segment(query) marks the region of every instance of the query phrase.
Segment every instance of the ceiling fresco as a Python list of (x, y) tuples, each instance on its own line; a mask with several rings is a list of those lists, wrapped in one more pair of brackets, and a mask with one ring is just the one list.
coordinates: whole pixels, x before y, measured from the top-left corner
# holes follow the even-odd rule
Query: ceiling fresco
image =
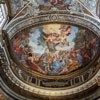
[(96, 8), (98, 0), (81, 0), (84, 4), (86, 6), (95, 14), (96, 14)]
[(70, 72), (85, 66), (88, 65), (95, 56), (98, 50), (99, 44), (99, 39), (93, 34), (91, 34), (91, 32), (87, 30), (77, 26), (74, 26), (66, 24), (49, 24), (45, 25), (39, 26), (23, 32), (18, 35), (18, 33), (12, 40), (12, 49), (14, 52), (14, 57), (22, 64), (29, 69), (43, 74), (50, 75), (65, 75)]
[[(100, 46), (100, 0), (1, 0), (0, 5), (0, 64), (0, 100), (59, 100), (80, 100), (87, 99), (88, 96), (92, 95), (92, 90), (94, 92), (100, 85), (100, 50), (99, 52)], [(94, 99), (98, 97), (95, 94), (95, 96), (88, 99), (90, 100)]]
[(81, 1), (81, 3), (82, 3), (90, 10), (91, 10), (92, 13), (96, 14), (96, 12), (97, 0), (81, 0), (79, 2), (78, 2), (78, 0), (19, 0), (21, 1), (17, 0), (9, 0), (11, 6), (12, 16), (14, 16), (18, 13), (20, 12), (21, 14), (19, 15), (25, 15), (26, 17), (29, 16), (36, 15), (40, 13), (40, 12), (51, 11), (55, 11), (60, 10), (61, 12), (61, 10), (65, 11), (76, 12), (87, 13), (82, 5), (83, 4), (81, 4), (79, 3)]

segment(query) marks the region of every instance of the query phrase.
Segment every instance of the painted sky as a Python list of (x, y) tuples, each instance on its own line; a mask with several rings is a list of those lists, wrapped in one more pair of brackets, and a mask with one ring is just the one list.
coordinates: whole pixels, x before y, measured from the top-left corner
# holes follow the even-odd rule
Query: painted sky
[[(34, 30), (33, 28), (34, 32), (32, 35), (31, 33), (29, 38), (30, 42), (29, 45), (35, 48), (33, 51), (33, 53), (36, 53), (41, 55), (45, 52), (45, 48), (41, 45), (38, 45), (39, 38), (41, 38), (41, 37), (42, 32), (38, 29), (40, 28), (34, 28)], [(77, 27), (71, 26), (71, 34), (70, 35), (66, 37), (68, 42), (69, 42), (70, 49), (71, 48), (75, 45), (74, 44), (73, 40), (76, 36), (77, 31), (78, 33), (79, 28)], [(46, 46), (45, 45), (45, 47), (46, 47)], [(67, 46), (67, 48), (68, 48), (68, 47)]]

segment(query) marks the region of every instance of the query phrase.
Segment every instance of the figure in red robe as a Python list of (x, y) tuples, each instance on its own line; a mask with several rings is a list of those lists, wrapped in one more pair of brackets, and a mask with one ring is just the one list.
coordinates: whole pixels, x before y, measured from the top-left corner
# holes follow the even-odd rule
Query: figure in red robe
[(50, 0), (50, 2), (52, 5), (63, 4), (63, 0)]
[(29, 53), (27, 59), (27, 65), (29, 65), (30, 69), (41, 73), (45, 73), (38, 65), (34, 63), (34, 60), (32, 56), (32, 53)]

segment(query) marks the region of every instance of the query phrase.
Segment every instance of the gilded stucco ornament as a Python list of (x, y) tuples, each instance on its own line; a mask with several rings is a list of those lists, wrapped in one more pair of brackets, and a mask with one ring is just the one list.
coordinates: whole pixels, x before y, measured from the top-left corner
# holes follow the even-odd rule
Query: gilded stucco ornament
[[(100, 60), (98, 60), (100, 56), (99, 48), (100, 46), (100, 22), (93, 17), (84, 13), (84, 9), (79, 3), (75, 3), (74, 4), (75, 0), (65, 0), (66, 3), (60, 0), (55, 0), (58, 2), (53, 2), (53, 0), (49, 0), (52, 2), (46, 2), (45, 4), (37, 0), (37, 2), (28, 0), (28, 2), (21, 0), (20, 2), (24, 7), (26, 3), (32, 3), (28, 7), (25, 17), (18, 17), (14, 19), (6, 26), (2, 32), (2, 42), (0, 45), (0, 65), (1, 63), (0, 69), (2, 73), (1, 76), (2, 78), (0, 83), (2, 87), (6, 87), (5, 86), (3, 79), (4, 76), (5, 83), (8, 83), (10, 88), (16, 92), (18, 90), (19, 93), (24, 95), (27, 94), (43, 96), (43, 95), (51, 98), (57, 96), (62, 97), (77, 94), (86, 91), (90, 89), (94, 86), (100, 85)], [(17, 9), (13, 9), (13, 13), (14, 15), (21, 6)], [(12, 0), (13, 3), (19, 4), (18, 0), (14, 1)], [(7, 89), (8, 92), (11, 89)], [(12, 92), (11, 90), (11, 94), (15, 94)], [(38, 11), (39, 12), (35, 12), (35, 10)], [(13, 4), (14, 8), (17, 8), (14, 6)], [(19, 95), (16, 96), (20, 97)], [(23, 18), (26, 17), (26, 19)]]

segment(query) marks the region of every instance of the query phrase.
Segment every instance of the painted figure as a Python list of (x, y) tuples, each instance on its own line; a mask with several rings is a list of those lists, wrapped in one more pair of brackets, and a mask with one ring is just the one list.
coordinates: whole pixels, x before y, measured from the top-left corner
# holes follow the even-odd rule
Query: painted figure
[(50, 2), (52, 5), (63, 4), (63, 0), (50, 0)]
[[(31, 28), (33, 29), (28, 32), (28, 31), (24, 33), (24, 32), (17, 36), (12, 39), (12, 49), (14, 52), (14, 57), (22, 63), (23, 65), (32, 70), (43, 74), (52, 75), (60, 75), (64, 74), (65, 75), (69, 72), (74, 71), (74, 70), (87, 65), (91, 62), (97, 53), (98, 51), (99, 43), (99, 39), (93, 34), (88, 32), (88, 30), (84, 29), (74, 26), (63, 24), (47, 24), (49, 25), (40, 26), (36, 28)], [(53, 0), (52, 2), (54, 2)]]
[(29, 68), (35, 71), (41, 72), (42, 73), (46, 73), (39, 67), (37, 67), (39, 66), (34, 63), (34, 60), (31, 53), (29, 53), (27, 59), (27, 64), (31, 67)]

